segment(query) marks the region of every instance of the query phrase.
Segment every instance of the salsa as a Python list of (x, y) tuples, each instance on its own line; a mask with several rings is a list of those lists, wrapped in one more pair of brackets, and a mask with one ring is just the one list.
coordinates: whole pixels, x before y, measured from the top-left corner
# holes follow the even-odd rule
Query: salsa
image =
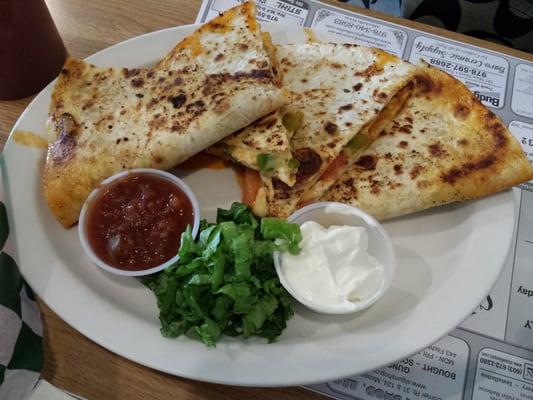
[(194, 220), (193, 206), (185, 193), (169, 180), (154, 175), (139, 173), (132, 173), (105, 186), (91, 203), (86, 216), (86, 236), (91, 247), (97, 256), (110, 266), (125, 270), (143, 270), (160, 265), (175, 256), (179, 250), (181, 235), (188, 224), (192, 225)]

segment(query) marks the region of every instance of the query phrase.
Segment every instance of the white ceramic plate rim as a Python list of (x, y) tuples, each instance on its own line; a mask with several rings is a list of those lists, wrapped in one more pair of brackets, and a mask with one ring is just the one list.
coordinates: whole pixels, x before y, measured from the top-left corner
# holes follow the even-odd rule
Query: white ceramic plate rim
[[(227, 340), (218, 345), (216, 349), (205, 349), (203, 345), (185, 338), (171, 339), (161, 338), (153, 326), (121, 310), (117, 305), (105, 302), (82, 282), (76, 280), (75, 271), (61, 267), (61, 260), (54, 255), (42, 227), (37, 223), (47, 211), (41, 196), (37, 201), (26, 193), (39, 193), (39, 167), (42, 157), (31, 157), (32, 165), (20, 165), (18, 158), (22, 152), (9, 136), (2, 158), (2, 170), (10, 227), (15, 239), (17, 256), (23, 275), (43, 301), (68, 324), (98, 344), (128, 359), (165, 372), (194, 379), (227, 384), (254, 386), (284, 386), (322, 382), (368, 371), (403, 358), (433, 343), (462, 322), (481, 301), (496, 281), (503, 267), (514, 231), (515, 212), (512, 193), (508, 191), (455, 208), (442, 208), (436, 212), (453, 213), (458, 210), (471, 217), (471, 222), (483, 227), (474, 231), (476, 236), (467, 245), (480, 241), (489, 242), (496, 240), (499, 246), (485, 246), (483, 254), (465, 253), (463, 262), (473, 264), (484, 262), (482, 267), (462, 268), (460, 278), (453, 282), (458, 295), (451, 296), (447, 293), (435, 293), (424, 303), (416, 304), (401, 330), (397, 330), (393, 341), (366, 351), (347, 339), (352, 339), (353, 332), (347, 332), (341, 341), (331, 338), (293, 343), (281, 336), (277, 344), (269, 344), (259, 340)], [(117, 60), (140, 58), (141, 62), (126, 63), (126, 67), (137, 67), (151, 63), (173, 46), (177, 39), (193, 30), (195, 26), (182, 26), (152, 33), (125, 41), (93, 55), (88, 60), (103, 66), (117, 65)], [(44, 107), (48, 105), (52, 82), (30, 104), (20, 117), (13, 129), (42, 130)], [(427, 324), (412, 316), (433, 305), (447, 308), (441, 317)], [(302, 29), (265, 25), (266, 29), (280, 36), (305, 38)], [(120, 338), (124, 333), (113, 330), (115, 321), (130, 328), (127, 341)], [(395, 231), (403, 223), (400, 219), (384, 226)], [(363, 333), (361, 340), (369, 340)], [(72, 294), (83, 294), (79, 299)], [(65, 282), (73, 285), (58, 285)], [(495, 211), (499, 218), (493, 217)]]

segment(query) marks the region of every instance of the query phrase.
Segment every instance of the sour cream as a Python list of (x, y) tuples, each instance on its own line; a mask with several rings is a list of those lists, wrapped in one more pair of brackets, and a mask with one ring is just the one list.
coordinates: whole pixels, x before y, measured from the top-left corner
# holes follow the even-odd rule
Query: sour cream
[(328, 229), (313, 221), (308, 221), (301, 224), (302, 240), (300, 244), (301, 252), (296, 256), (283, 252), (281, 265), (284, 277), (293, 290), (309, 302), (319, 305), (338, 308), (348, 308), (353, 307), (355, 303), (366, 301), (379, 291), (384, 282), (384, 267), (378, 260), (367, 252), (368, 238), (366, 228), (354, 226), (330, 226)]

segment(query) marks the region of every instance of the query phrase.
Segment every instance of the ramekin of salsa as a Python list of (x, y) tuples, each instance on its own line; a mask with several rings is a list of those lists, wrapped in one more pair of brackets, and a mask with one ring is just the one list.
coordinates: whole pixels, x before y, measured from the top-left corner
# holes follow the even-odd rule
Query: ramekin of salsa
[(97, 265), (105, 270), (119, 275), (136, 276), (148, 275), (163, 270), (177, 261), (181, 237), (187, 226), (191, 225), (193, 238), (197, 234), (200, 222), (199, 204), (193, 192), (181, 179), (167, 172), (153, 169), (134, 169), (119, 173), (105, 180), (90, 194), (81, 211), (78, 230), (82, 246), (91, 260)]

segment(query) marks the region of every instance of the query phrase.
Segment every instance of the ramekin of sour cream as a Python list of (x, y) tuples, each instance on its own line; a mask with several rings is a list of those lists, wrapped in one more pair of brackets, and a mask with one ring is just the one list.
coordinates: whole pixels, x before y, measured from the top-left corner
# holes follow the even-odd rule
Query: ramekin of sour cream
[(302, 238), (300, 255), (293, 255), (286, 253), (274, 255), (276, 270), (282, 284), (295, 299), (314, 311), (332, 314), (343, 314), (359, 311), (371, 306), (383, 295), (391, 284), (395, 269), (395, 254), (389, 238), (382, 226), (372, 217), (358, 208), (335, 202), (322, 202), (306, 206), (291, 215), (287, 220), (301, 225)]

